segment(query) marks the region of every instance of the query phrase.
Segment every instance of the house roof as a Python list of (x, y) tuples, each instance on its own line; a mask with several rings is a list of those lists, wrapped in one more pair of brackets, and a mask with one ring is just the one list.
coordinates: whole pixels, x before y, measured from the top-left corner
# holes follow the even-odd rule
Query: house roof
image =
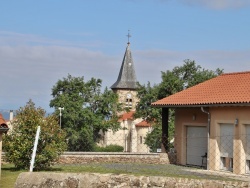
[[(131, 111), (129, 112), (123, 113), (119, 119), (119, 121), (131, 120), (135, 119), (134, 118), (135, 111)], [(150, 123), (144, 120), (140, 122), (135, 125), (137, 127), (147, 127), (151, 126)]]
[(250, 106), (250, 71), (248, 72), (240, 72), (223, 74), (199, 84), (177, 93), (152, 103), (153, 106), (170, 107), (179, 107), (188, 106), (186, 107), (195, 106), (228, 106), (233, 105)]
[(133, 120), (133, 116), (135, 112), (136, 111), (131, 111), (129, 112), (123, 113), (119, 119), (119, 121), (129, 120)]
[(0, 116), (0, 125), (5, 124), (6, 124), (6, 122), (3, 117), (1, 113)]
[(130, 44), (129, 41), (124, 55), (124, 56), (123, 60), (118, 77), (117, 81), (111, 86), (111, 89), (130, 89), (135, 90), (137, 87), (137, 81), (135, 72), (134, 65), (130, 48)]
[(135, 125), (137, 127), (149, 127), (152, 125), (150, 123), (144, 120), (140, 122)]
[(2, 115), (1, 113), (0, 115), (0, 128), (8, 128), (7, 124)]

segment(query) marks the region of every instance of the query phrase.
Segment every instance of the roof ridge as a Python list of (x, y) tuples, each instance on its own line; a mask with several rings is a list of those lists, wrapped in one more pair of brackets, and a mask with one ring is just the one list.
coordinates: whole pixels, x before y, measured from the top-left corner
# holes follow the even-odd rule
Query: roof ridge
[(219, 76), (231, 75), (242, 74), (250, 74), (250, 71), (243, 71), (241, 72), (236, 72), (224, 73)]

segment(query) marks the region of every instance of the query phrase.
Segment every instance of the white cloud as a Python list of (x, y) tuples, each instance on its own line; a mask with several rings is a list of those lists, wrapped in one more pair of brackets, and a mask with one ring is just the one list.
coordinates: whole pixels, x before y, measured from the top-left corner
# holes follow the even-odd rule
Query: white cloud
[(112, 79), (114, 63), (119, 60), (114, 57), (110, 57), (100, 52), (95, 52), (80, 48), (72, 47), (50, 46), (0, 46), (1, 74), (0, 85), (6, 91), (0, 93), (0, 98), (4, 100), (6, 104), (11, 103), (21, 105), (20, 102), (24, 105), (30, 98), (38, 101), (39, 105), (48, 107), (48, 102), (51, 98), (50, 95), (52, 86), (60, 79), (67, 76), (68, 74), (72, 74), (72, 76), (84, 76), (86, 80), (90, 79), (92, 77), (103, 79), (106, 84), (111, 84), (104, 79)]
[[(93, 77), (103, 79), (103, 86), (109, 87), (116, 81), (122, 61), (125, 49), (122, 53), (115, 56), (77, 46), (63, 46), (61, 42), (57, 45), (44, 45), (44, 43), (37, 45), (27, 45), (24, 39), (24, 45), (9, 45), (0, 42), (0, 51), (1, 75), (0, 84), (1, 88), (0, 97), (0, 108), (7, 109), (16, 109), (24, 105), (30, 98), (39, 106), (49, 110), (49, 101), (52, 99), (50, 95), (52, 86), (60, 79), (70, 74), (73, 76), (84, 76), (86, 81)], [(250, 71), (250, 50), (244, 51), (211, 51), (206, 50), (202, 51), (183, 51), (149, 50), (137, 51), (132, 49), (136, 72), (138, 81), (142, 83), (149, 81), (153, 84), (161, 82), (161, 71), (172, 70), (173, 67), (182, 65), (184, 59), (190, 59), (195, 61), (204, 68), (214, 70), (218, 68), (224, 69), (225, 72), (246, 71)], [(27, 35), (18, 37), (14, 33), (13, 37), (26, 39)], [(5, 37), (0, 34), (0, 41)], [(34, 35), (34, 39), (38, 38)], [(19, 43), (15, 41), (13, 43)]]
[(175, 51), (153, 50), (148, 51), (137, 51), (134, 53), (135, 65), (136, 65), (138, 80), (144, 82), (149, 81), (152, 83), (160, 83), (161, 79), (161, 71), (172, 70), (175, 66), (179, 66), (183, 65), (183, 60), (188, 59), (195, 60), (196, 64), (206, 69), (215, 70), (218, 68), (223, 69), (225, 73), (228, 72), (233, 72), (250, 71), (250, 50), (242, 51), (214, 51), (210, 50), (196, 51)]
[[(68, 46), (87, 47), (99, 47), (101, 44), (102, 43), (98, 41), (84, 42), (73, 42), (69, 41), (52, 39), (44, 37), (31, 34), (25, 34), (13, 32), (5, 31), (0, 31), (0, 45), (34, 45), (54, 45), (59, 46), (57, 45), (64, 46)], [(92, 35), (89, 33), (63, 33), (66, 35), (72, 35), (88, 37)]]
[(250, 5), (250, 1), (248, 0), (179, 0), (183, 3), (190, 5), (194, 5), (203, 6), (213, 9), (227, 9), (242, 8)]

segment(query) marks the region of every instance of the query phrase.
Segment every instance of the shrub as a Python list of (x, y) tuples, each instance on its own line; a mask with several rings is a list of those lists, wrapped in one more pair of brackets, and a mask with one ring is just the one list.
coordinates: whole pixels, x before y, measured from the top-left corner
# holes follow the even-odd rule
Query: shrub
[(24, 108), (20, 108), (12, 125), (13, 129), (11, 133), (5, 137), (4, 149), (7, 153), (6, 152), (6, 157), (7, 161), (13, 163), (17, 168), (24, 169), (29, 169), (33, 146), (37, 129), (37, 126), (40, 126), (41, 130), (37, 148), (36, 156), (34, 165), (34, 169), (37, 170), (49, 167), (56, 161), (61, 153), (66, 150), (66, 145), (65, 134), (60, 128), (58, 124), (58, 119), (54, 116), (49, 116), (45, 118), (45, 111), (40, 108), (36, 108), (34, 103), (30, 100)]
[(105, 147), (95, 146), (94, 151), (97, 152), (123, 152), (124, 148), (122, 146), (116, 145), (109, 145)]

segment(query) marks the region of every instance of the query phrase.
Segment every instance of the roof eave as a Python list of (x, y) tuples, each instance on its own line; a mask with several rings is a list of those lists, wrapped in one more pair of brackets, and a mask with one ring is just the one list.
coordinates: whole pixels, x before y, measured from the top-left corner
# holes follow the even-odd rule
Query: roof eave
[(239, 107), (246, 106), (250, 106), (250, 103), (221, 103), (217, 104), (217, 103), (215, 104), (182, 104), (178, 105), (168, 104), (170, 105), (166, 104), (151, 104), (152, 107), (169, 108), (182, 108), (186, 107), (184, 108), (191, 107), (189, 108), (198, 107), (235, 107), (235, 106)]
[(9, 129), (10, 128), (6, 128), (0, 127), (0, 134), (3, 133), (7, 133)]

